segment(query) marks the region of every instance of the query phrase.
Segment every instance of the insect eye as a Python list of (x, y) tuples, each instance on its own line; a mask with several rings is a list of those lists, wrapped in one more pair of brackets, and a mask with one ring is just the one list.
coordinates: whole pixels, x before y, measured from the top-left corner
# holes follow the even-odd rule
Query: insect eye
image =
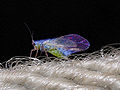
[(32, 45), (35, 46), (35, 44), (33, 40), (32, 41)]
[(35, 46), (35, 44), (36, 43), (32, 42), (32, 45)]
[(32, 42), (32, 45), (35, 46), (35, 44), (36, 43)]

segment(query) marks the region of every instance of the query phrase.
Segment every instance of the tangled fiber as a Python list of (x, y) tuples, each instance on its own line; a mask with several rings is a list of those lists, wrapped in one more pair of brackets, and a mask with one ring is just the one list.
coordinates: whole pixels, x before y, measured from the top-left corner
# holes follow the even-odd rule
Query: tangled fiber
[(120, 51), (119, 44), (110, 44), (108, 45), (103, 47), (99, 50), (92, 53), (74, 54), (70, 56), (68, 60), (64, 59), (61, 59), (53, 57), (43, 57), (33, 58), (25, 56), (19, 56), (13, 57), (5, 63), (1, 63), (0, 72), (0, 90), (120, 90)]

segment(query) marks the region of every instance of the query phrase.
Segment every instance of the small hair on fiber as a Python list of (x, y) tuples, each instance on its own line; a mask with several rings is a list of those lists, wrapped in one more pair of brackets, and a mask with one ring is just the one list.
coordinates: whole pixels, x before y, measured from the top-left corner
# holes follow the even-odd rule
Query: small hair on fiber
[(0, 90), (120, 90), (120, 44), (116, 43), (117, 44), (109, 44), (103, 47), (99, 50), (91, 53), (75, 54), (73, 54), (67, 58), (70, 58), (67, 60), (54, 57), (49, 57), (41, 56), (37, 58), (30, 57), (24, 56), (17, 56), (13, 57), (6, 62), (0, 64)]

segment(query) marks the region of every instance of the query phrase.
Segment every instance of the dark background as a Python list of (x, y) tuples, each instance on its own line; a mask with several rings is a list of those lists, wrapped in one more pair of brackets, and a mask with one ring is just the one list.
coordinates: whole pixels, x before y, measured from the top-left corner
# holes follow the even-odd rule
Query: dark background
[(120, 38), (119, 40), (120, 34), (120, 12), (119, 3), (112, 1), (107, 2), (99, 0), (98, 1), (84, 0), (71, 0), (67, 1), (49, 0), (37, 0), (39, 1), (32, 0), (21, 2), (17, 0), (11, 0), (5, 1), (7, 0), (1, 0), (0, 3), (0, 55), (0, 60), (3, 61), (7, 60), (14, 56), (29, 56), (30, 52), (30, 51), (33, 47), (31, 44), (31, 40), (29, 32), (26, 27), (25, 28), (24, 22), (26, 22), (33, 33), (34, 35), (34, 40), (38, 40), (42, 39), (58, 37), (63, 35), (75, 33), (80, 35), (84, 37), (89, 41), (91, 45), (89, 49), (85, 52), (92, 52), (96, 50), (98, 50), (103, 46), (107, 44), (120, 42)]

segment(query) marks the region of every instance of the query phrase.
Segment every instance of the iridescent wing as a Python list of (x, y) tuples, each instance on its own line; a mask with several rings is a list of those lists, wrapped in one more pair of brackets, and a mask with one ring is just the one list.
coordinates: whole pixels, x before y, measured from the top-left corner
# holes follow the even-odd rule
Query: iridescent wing
[(54, 42), (58, 45), (55, 46), (59, 45), (63, 45), (64, 46), (59, 48), (61, 48), (60, 51), (63, 51), (65, 55), (69, 55), (76, 52), (83, 51), (89, 48), (90, 44), (89, 43), (86, 39), (79, 35), (75, 34), (71, 34), (63, 36), (62, 36), (58, 38), (56, 38)]
[[(57, 56), (59, 55), (56, 55), (55, 51), (56, 52), (61, 52), (59, 53), (64, 55), (62, 56), (67, 56), (71, 54), (76, 52), (83, 51), (89, 48), (90, 44), (89, 43), (86, 39), (79, 35), (75, 34), (71, 34), (63, 36), (53, 39), (51, 39), (49, 46), (50, 46), (54, 47), (52, 48), (55, 56)], [(53, 54), (51, 51), (47, 51), (49, 52)]]
[(58, 38), (57, 38), (53, 41), (59, 45), (60, 44), (61, 45), (65, 45), (65, 47), (70, 48), (78, 48), (82, 50), (86, 50), (90, 45), (88, 41), (86, 39), (79, 35), (75, 34), (71, 34), (63, 36), (62, 36)]

